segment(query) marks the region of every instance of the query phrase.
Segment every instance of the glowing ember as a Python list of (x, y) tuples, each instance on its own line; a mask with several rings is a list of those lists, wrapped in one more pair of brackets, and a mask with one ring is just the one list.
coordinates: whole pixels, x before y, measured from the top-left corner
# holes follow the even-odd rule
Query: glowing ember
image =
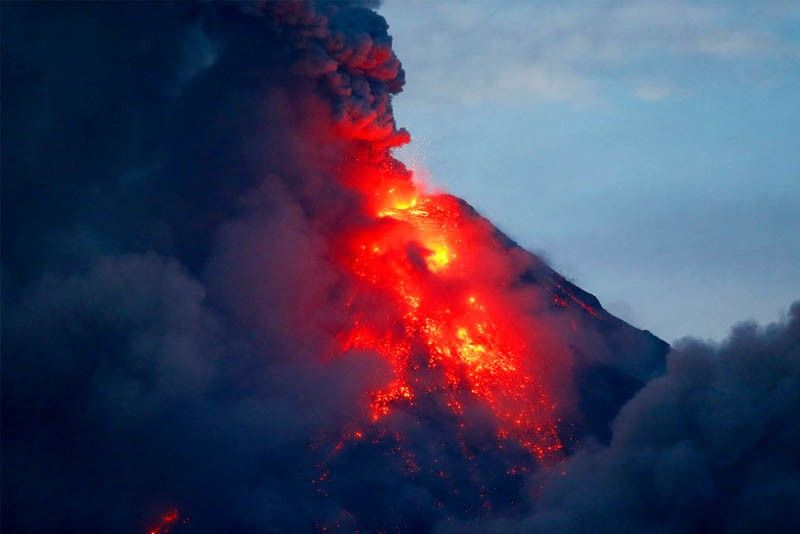
[[(433, 391), (444, 393), (452, 410), (460, 415), (464, 394), (482, 400), (499, 420), (499, 438), (515, 438), (540, 459), (563, 448), (556, 434), (557, 413), (539, 370), (546, 368), (545, 357), (531, 343), (530, 321), (526, 322), (523, 310), (503, 295), (510, 281), (493, 277), (492, 262), (508, 262), (508, 251), (498, 244), (492, 229), (451, 196), (426, 193), (411, 180), (407, 170), (393, 161), (378, 167), (354, 167), (346, 170), (345, 183), (365, 196), (370, 222), (352, 231), (337, 245), (340, 263), (361, 282), (349, 302), (353, 325), (340, 336), (342, 350), (375, 350), (392, 364), (394, 379), (371, 397), (371, 418), (376, 421), (390, 413), (393, 406), (412, 406), (419, 396)], [(438, 373), (439, 380), (430, 380), (430, 372)]]
[(148, 534), (167, 534), (178, 521), (180, 518), (180, 512), (176, 509), (172, 509), (163, 515), (158, 525), (147, 530)]

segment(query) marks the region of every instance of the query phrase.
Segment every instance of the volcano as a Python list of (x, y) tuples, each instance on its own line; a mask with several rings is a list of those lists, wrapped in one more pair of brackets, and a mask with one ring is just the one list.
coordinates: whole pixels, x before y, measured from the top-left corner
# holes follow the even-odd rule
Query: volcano
[[(583, 425), (568, 424), (571, 437), (591, 429), (601, 438), (608, 438), (607, 420), (641, 384), (662, 371), (667, 344), (648, 333), (639, 331), (605, 311), (595, 297), (575, 286), (532, 254), (526, 252), (462, 200), (449, 195), (425, 193), (402, 164), (387, 155), (388, 161), (364, 165), (361, 157), (343, 171), (343, 182), (357, 190), (363, 200), (366, 220), (341, 230), (333, 239), (338, 262), (356, 279), (346, 304), (352, 326), (341, 333), (342, 349), (375, 351), (390, 362), (393, 378), (385, 388), (372, 394), (372, 421), (388, 414), (392, 405), (411, 407), (419, 396), (439, 392), (456, 415), (462, 413), (463, 403), (480, 399), (501, 422), (498, 434), (502, 437), (514, 436), (539, 459), (558, 453), (563, 445), (562, 416), (575, 421), (575, 402), (589, 412)], [(614, 391), (617, 398), (590, 398), (594, 390)], [(596, 380), (614, 381), (614, 387), (599, 388)], [(577, 384), (563, 378), (575, 375)], [(566, 392), (578, 391), (577, 399)]]
[[(321, 499), (343, 496), (347, 514), (315, 525), (321, 529), (367, 528), (409, 530), (431, 528), (424, 518), (407, 513), (414, 503), (386, 503), (398, 477), (426, 488), (437, 508), (465, 517), (524, 512), (528, 504), (518, 498), (528, 476), (545, 466), (553, 467), (585, 443), (609, 443), (611, 422), (621, 408), (646, 382), (663, 372), (668, 345), (650, 333), (635, 328), (607, 312), (597, 299), (560, 275), (539, 258), (521, 248), (462, 200), (442, 193), (427, 193), (411, 181), (403, 166), (392, 160), (391, 165), (368, 169), (367, 175), (380, 177), (363, 188), (369, 215), (333, 235), (334, 260), (352, 281), (343, 297), (347, 324), (336, 332), (336, 357), (357, 352), (376, 355), (388, 364), (390, 374), (377, 389), (370, 390), (367, 414), (342, 428), (338, 440), (324, 437), (311, 447), (321, 454), (320, 475), (312, 481)], [(389, 464), (397, 465), (392, 478), (352, 477), (367, 465), (380, 472)]]
[(648, 381), (663, 372), (668, 344), (646, 331), (638, 330), (607, 312), (596, 298), (564, 278), (536, 256), (524, 250), (462, 200), (443, 193), (427, 193), (398, 161), (362, 164), (370, 158), (355, 158), (356, 166), (343, 171), (364, 200), (365, 216), (332, 235), (335, 261), (353, 281), (344, 298), (348, 324), (337, 333), (338, 351), (376, 354), (390, 365), (390, 376), (378, 389), (370, 391), (369, 418), (346, 429), (321, 465), (322, 475), (314, 481), (321, 495), (359, 495), (347, 503), (348, 517), (317, 526), (336, 529), (353, 523), (374, 528), (426, 529), (429, 525), (386, 512), (385, 503), (366, 499), (355, 488), (363, 484), (382, 495), (392, 491), (368, 478), (352, 480), (353, 465), (401, 457), (401, 476), (423, 484), (433, 495), (436, 506), (446, 510), (461, 509), (465, 515), (518, 512), (525, 507), (516, 499), (526, 476), (543, 466), (554, 466), (586, 442), (607, 443), (611, 436), (610, 423), (621, 407)]

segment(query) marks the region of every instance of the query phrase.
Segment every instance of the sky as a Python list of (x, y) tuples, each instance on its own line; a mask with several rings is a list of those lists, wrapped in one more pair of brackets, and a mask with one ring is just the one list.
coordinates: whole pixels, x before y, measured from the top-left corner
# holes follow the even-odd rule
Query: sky
[(380, 11), (389, 23), (395, 50), (406, 70), (406, 87), (394, 100), (396, 119), (411, 132), (413, 142), (398, 153), (429, 183), (465, 198), (520, 244), (544, 256), (557, 270), (597, 297), (614, 314), (671, 342), (686, 335), (718, 340), (726, 336), (732, 324), (745, 320), (774, 321), (800, 293), (800, 6), (793, 2), (560, 2), (386, 0)]

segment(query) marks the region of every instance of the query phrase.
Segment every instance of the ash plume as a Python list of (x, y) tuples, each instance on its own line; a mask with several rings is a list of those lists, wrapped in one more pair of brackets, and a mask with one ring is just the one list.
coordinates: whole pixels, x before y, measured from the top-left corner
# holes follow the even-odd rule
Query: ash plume
[[(683, 451), (699, 471), (713, 452), (733, 463), (706, 464), (708, 484), (730, 483), (730, 493), (716, 493), (689, 480), (661, 489), (661, 508), (682, 507), (678, 491), (702, 491), (724, 513), (751, 492), (756, 497), (794, 486), (770, 473), (788, 466), (787, 434), (737, 422), (738, 408), (765, 398), (772, 403), (765, 422), (771, 429), (796, 408), (796, 395), (768, 395), (776, 379), (797, 373), (796, 308), (791, 322), (765, 331), (743, 331), (720, 354), (726, 388), (747, 381), (737, 365), (756, 365), (745, 348), (776, 366), (754, 379), (767, 390), (762, 396), (719, 399), (732, 428), (765, 445), (769, 462), (753, 464), (743, 450), (727, 449), (707, 416), (651, 434), (644, 428), (652, 416), (703, 395), (721, 365), (700, 345), (679, 346), (665, 365), (666, 343), (613, 317), (591, 296), (514, 243), (458, 198), (419, 191), (390, 149), (410, 139), (392, 114), (391, 98), (401, 90), (405, 76), (375, 2), (241, 2), (237, 3), (7, 4), (2, 6), (2, 234), (2, 527), (9, 532), (257, 532), (310, 530), (413, 531), (502, 525), (509, 528), (582, 529), (580, 510), (598, 514), (582, 484), (638, 484), (623, 464), (627, 454), (667, 464)], [(610, 504), (620, 525), (663, 525), (640, 515), (645, 497), (618, 494)], [(507, 362), (485, 372), (487, 345)], [(733, 465), (754, 469), (751, 475), (731, 481)], [(673, 454), (665, 443), (702, 440)], [(717, 516), (688, 525), (728, 525)], [(652, 442), (653, 456), (641, 456), (641, 440)], [(492, 331), (511, 341), (489, 346)], [(565, 478), (550, 480), (561, 464), (569, 468)], [(450, 250), (467, 242), (470, 255)], [(443, 284), (441, 271), (459, 269)], [(479, 361), (467, 369), (457, 358)]]

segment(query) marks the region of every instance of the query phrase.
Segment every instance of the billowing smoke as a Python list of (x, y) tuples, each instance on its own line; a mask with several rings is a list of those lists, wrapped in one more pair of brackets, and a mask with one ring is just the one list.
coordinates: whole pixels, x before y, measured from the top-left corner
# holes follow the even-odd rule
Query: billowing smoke
[(622, 408), (613, 425), (613, 438), (607, 446), (587, 446), (554, 468), (542, 471), (531, 479), (529, 490), (535, 509), (528, 517), (462, 526), (458, 531), (490, 529), (507, 532), (610, 532), (633, 531), (660, 532), (797, 532), (800, 526), (796, 508), (800, 500), (800, 466), (797, 448), (800, 430), (800, 302), (796, 302), (785, 319), (763, 328), (751, 323), (738, 324), (723, 343), (713, 344), (686, 338), (670, 352), (666, 372), (648, 384)]
[(370, 2), (265, 2), (237, 4), (4, 4), (2, 21), (3, 433), (3, 529), (12, 532), (142, 532), (146, 531), (251, 532), (321, 529), (403, 531), (469, 527), (584, 529), (589, 523), (660, 528), (728, 526), (741, 501), (759, 507), (743, 520), (761, 521), (779, 498), (798, 501), (791, 418), (797, 407), (797, 319), (764, 331), (742, 330), (718, 353), (696, 344), (677, 348), (661, 378), (667, 344), (610, 316), (597, 301), (518, 247), (459, 199), (423, 190), (390, 151), (410, 138), (392, 115), (391, 96), (402, 89), (404, 75), (383, 21)]

